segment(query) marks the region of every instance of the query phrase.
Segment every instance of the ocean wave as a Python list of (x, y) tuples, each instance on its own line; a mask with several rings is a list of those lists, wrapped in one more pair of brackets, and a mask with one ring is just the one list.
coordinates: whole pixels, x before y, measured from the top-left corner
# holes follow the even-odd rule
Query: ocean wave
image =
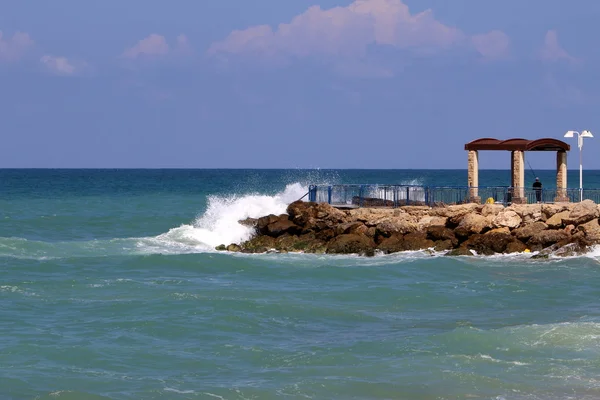
[(308, 186), (297, 182), (288, 185), (282, 192), (273, 195), (251, 194), (224, 196), (209, 195), (207, 209), (189, 224), (183, 224), (155, 237), (121, 238), (102, 240), (51, 242), (32, 240), (16, 237), (8, 237), (0, 238), (0, 257), (41, 260), (63, 258), (93, 257), (123, 255), (180, 254), (213, 252), (215, 247), (221, 244), (239, 243), (249, 239), (253, 233), (252, 229), (237, 222), (247, 218), (257, 218), (271, 214), (279, 215), (285, 213), (288, 205), (304, 196), (308, 190)]

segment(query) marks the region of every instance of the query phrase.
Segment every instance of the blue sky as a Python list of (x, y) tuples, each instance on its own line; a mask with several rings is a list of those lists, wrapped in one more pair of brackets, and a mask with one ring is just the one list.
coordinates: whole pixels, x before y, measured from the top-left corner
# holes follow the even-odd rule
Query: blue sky
[[(240, 168), (466, 168), (465, 142), (481, 137), (512, 138), (561, 137), (567, 129), (597, 131), (597, 138), (585, 140), (584, 167), (600, 169), (600, 80), (597, 76), (600, 64), (595, 25), (600, 14), (600, 2), (589, 0), (574, 2), (546, 0), (487, 2), (479, 0), (324, 0), (302, 1), (260, 0), (181, 0), (174, 2), (147, 0), (84, 2), (77, 0), (46, 2), (25, 0), (0, 3), (0, 167)], [(509, 168), (509, 154), (487, 152), (480, 155), (481, 168)], [(535, 169), (554, 169), (554, 154), (527, 154)], [(571, 139), (570, 169), (579, 166), (575, 141)]]

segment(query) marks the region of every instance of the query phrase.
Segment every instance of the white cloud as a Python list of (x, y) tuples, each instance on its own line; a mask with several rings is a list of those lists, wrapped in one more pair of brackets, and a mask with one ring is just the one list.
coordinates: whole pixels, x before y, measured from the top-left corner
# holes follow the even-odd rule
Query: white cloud
[(495, 30), (488, 33), (475, 35), (471, 39), (474, 47), (484, 58), (489, 60), (504, 59), (510, 55), (510, 38), (502, 31)]
[(45, 55), (40, 58), (40, 61), (44, 66), (47, 70), (54, 74), (59, 75), (66, 75), (66, 76), (78, 74), (82, 72), (87, 68), (87, 64), (82, 61), (74, 61), (64, 57), (55, 56), (51, 55)]
[(125, 50), (122, 56), (129, 59), (137, 59), (141, 57), (162, 57), (172, 53), (187, 54), (191, 52), (191, 47), (187, 36), (182, 34), (177, 37), (175, 46), (171, 47), (164, 36), (156, 34), (152, 34), (141, 40), (134, 46)]
[[(209, 55), (252, 55), (277, 59), (283, 57), (305, 57), (313, 55), (340, 57), (360, 57), (366, 54), (370, 45), (382, 45), (422, 53), (431, 54), (458, 46), (474, 46), (466, 35), (458, 29), (444, 24), (435, 19), (430, 9), (420, 13), (411, 14), (408, 7), (400, 0), (356, 0), (347, 7), (337, 7), (325, 10), (313, 5), (305, 12), (293, 18), (290, 23), (280, 24), (275, 30), (267, 25), (256, 26), (233, 32), (223, 40), (212, 44), (208, 51)], [(501, 31), (489, 37), (475, 39), (483, 55), (507, 51), (508, 42), (502, 44)], [(485, 41), (495, 46), (495, 51), (485, 50)]]
[(542, 61), (549, 62), (555, 62), (563, 60), (571, 63), (576, 64), (581, 61), (572, 56), (565, 50), (561, 47), (558, 41), (557, 34), (556, 30), (549, 30), (545, 36), (544, 43), (539, 53), (539, 57)]
[(164, 36), (156, 34), (152, 34), (147, 37), (141, 40), (134, 46), (125, 50), (123, 56), (130, 59), (135, 59), (141, 56), (161, 56), (166, 55), (169, 51), (169, 46)]
[(19, 60), (24, 54), (34, 43), (33, 41), (27, 33), (19, 32), (14, 33), (12, 37), (4, 37), (2, 31), (0, 31), (0, 61), (11, 62)]

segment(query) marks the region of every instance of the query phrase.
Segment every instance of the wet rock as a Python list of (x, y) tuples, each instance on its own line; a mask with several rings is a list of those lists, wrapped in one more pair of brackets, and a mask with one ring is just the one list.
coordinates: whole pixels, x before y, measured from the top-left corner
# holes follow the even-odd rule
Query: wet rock
[(291, 234), (293, 235), (301, 232), (302, 230), (300, 227), (288, 219), (280, 218), (277, 220), (267, 225), (263, 233), (272, 237), (276, 237), (280, 236), (285, 233)]
[(369, 256), (374, 255), (375, 244), (373, 240), (367, 236), (354, 234), (344, 234), (334, 238), (327, 246), (327, 253), (332, 254), (363, 254)]
[(365, 231), (367, 229), (362, 222), (355, 221), (351, 222), (343, 223), (335, 227), (335, 229), (336, 235), (340, 235), (350, 233), (354, 231), (358, 228), (362, 226), (365, 227)]
[(325, 253), (327, 248), (327, 242), (324, 241), (317, 238), (317, 235), (310, 233), (299, 236), (297, 241), (292, 247), (293, 251), (300, 251), (310, 253)]
[(407, 251), (413, 251), (426, 249), (431, 248), (435, 246), (435, 244), (432, 240), (428, 239), (426, 233), (422, 232), (413, 232), (407, 234), (403, 236), (404, 250)]
[(473, 256), (473, 252), (472, 252), (467, 248), (463, 246), (450, 250), (447, 254), (446, 252), (446, 256)]
[(477, 235), (469, 244), (469, 248), (475, 250), (478, 254), (487, 255), (492, 255), (496, 253), (503, 253), (507, 252), (508, 244), (518, 240), (507, 232), (497, 232), (489, 234)]
[(534, 234), (527, 242), (528, 247), (532, 250), (540, 250), (547, 247), (555, 244), (562, 241), (568, 240), (569, 236), (567, 233), (561, 230), (544, 230)]
[(545, 222), (538, 221), (524, 226), (516, 229), (513, 231), (513, 235), (518, 239), (525, 242), (529, 240), (532, 236), (548, 228), (548, 226)]
[(267, 234), (267, 227), (268, 225), (278, 221), (281, 219), (288, 220), (288, 216), (286, 215), (279, 216), (272, 214), (266, 216), (258, 218), (257, 223), (257, 229), (258, 233), (263, 234)]
[(231, 244), (229, 245), (228, 245), (226, 250), (230, 252), (241, 252), (242, 250), (242, 249), (239, 245), (235, 244)]
[(302, 226), (306, 225), (310, 218), (315, 218), (315, 208), (317, 203), (306, 202), (299, 200), (288, 205), (287, 210), (286, 210), (290, 220), (296, 224)]
[(256, 228), (258, 221), (258, 219), (254, 218), (247, 218), (243, 220), (239, 220), (238, 223), (244, 226), (246, 226), (252, 228)]
[(242, 248), (242, 252), (249, 253), (264, 253), (271, 249), (276, 248), (276, 239), (270, 236), (258, 235), (243, 244)]
[(521, 253), (528, 249), (527, 248), (526, 244), (524, 243), (520, 240), (516, 239), (516, 240), (509, 242), (506, 246), (505, 253)]
[(299, 240), (298, 236), (286, 233), (278, 237), (275, 243), (275, 248), (280, 251), (288, 251), (286, 252), (294, 251), (294, 245), (299, 242), (297, 241)]
[(453, 247), (457, 246), (459, 242), (455, 235), (453, 230), (444, 226), (431, 226), (426, 230), (427, 238), (435, 242), (442, 241), (449, 241)]
[(227, 249), (227, 247), (223, 244), (217, 246), (216, 245), (215, 250), (220, 251), (226, 251)]
[(455, 247), (452, 241), (450, 240), (440, 240), (442, 241), (437, 241), (434, 246), (434, 250), (439, 252), (442, 251), (446, 251), (451, 250)]
[(386, 238), (377, 246), (377, 250), (378, 250), (386, 254), (394, 253), (404, 251), (405, 248), (404, 245), (403, 235), (393, 235), (393, 236)]
[(319, 240), (327, 242), (334, 238), (336, 235), (335, 231), (333, 228), (330, 228), (326, 229), (316, 233), (316, 238)]

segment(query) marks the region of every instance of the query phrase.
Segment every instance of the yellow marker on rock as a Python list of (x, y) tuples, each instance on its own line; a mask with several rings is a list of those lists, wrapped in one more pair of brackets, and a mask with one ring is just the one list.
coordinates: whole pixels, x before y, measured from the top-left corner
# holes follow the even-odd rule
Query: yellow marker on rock
[(494, 200), (492, 197), (490, 197), (486, 200), (486, 204), (494, 204), (495, 201)]

